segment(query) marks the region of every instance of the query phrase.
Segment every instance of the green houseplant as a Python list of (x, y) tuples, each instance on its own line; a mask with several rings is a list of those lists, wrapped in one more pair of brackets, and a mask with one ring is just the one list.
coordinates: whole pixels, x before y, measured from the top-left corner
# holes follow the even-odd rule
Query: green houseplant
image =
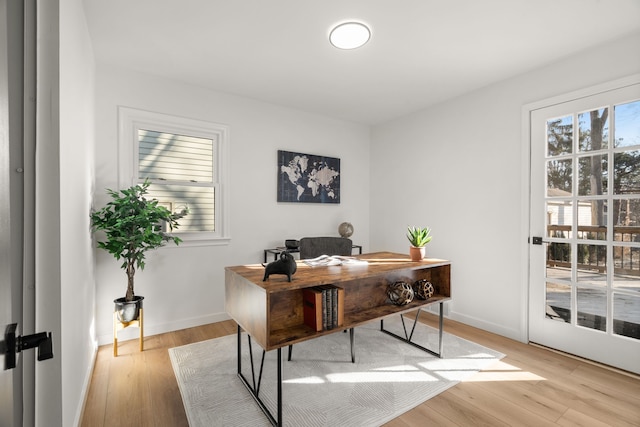
[(431, 229), (428, 227), (422, 227), (408, 226), (407, 231), (407, 237), (411, 244), (410, 250), (410, 254), (412, 261), (418, 261), (424, 259), (425, 249), (425, 245), (429, 243), (432, 239), (431, 233)]
[[(111, 254), (118, 260), (122, 260), (121, 268), (125, 270), (127, 277), (127, 287), (125, 297), (116, 299), (116, 311), (121, 322), (127, 322), (136, 319), (141, 302), (144, 297), (136, 297), (134, 291), (134, 278), (136, 269), (144, 270), (146, 252), (160, 247), (169, 242), (174, 242), (177, 246), (182, 240), (178, 237), (167, 234), (164, 230), (169, 228), (170, 232), (179, 227), (178, 220), (186, 215), (187, 211), (172, 213), (155, 199), (149, 199), (145, 197), (151, 184), (147, 179), (145, 182), (119, 191), (107, 189), (107, 193), (111, 196), (111, 200), (101, 209), (90, 213), (92, 232), (103, 231), (106, 239), (97, 241), (98, 247), (105, 250)], [(136, 303), (133, 308), (131, 303)]]

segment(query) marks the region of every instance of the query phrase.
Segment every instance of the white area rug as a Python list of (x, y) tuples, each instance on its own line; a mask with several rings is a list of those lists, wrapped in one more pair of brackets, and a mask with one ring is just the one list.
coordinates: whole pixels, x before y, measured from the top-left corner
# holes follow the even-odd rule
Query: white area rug
[[(283, 421), (285, 426), (374, 426), (383, 424), (458, 383), (502, 358), (503, 354), (447, 333), (443, 337), (444, 357), (440, 359), (379, 331), (379, 322), (373, 322), (355, 329), (356, 364), (350, 362), (349, 333), (336, 333), (294, 345), (292, 361), (286, 361), (287, 347), (281, 349), (284, 360), (283, 377)], [(268, 420), (237, 376), (237, 340), (235, 335), (223, 337), (170, 349), (169, 353), (180, 390), (190, 426), (270, 426)], [(266, 353), (260, 396), (275, 417), (276, 411), (276, 350)], [(438, 345), (438, 331), (420, 323), (414, 332), (413, 341), (437, 351)], [(251, 368), (248, 354), (247, 335), (242, 333), (243, 356), (242, 367), (245, 376), (251, 384)], [(403, 336), (399, 316), (385, 320), (385, 328)], [(259, 369), (262, 349), (253, 341), (256, 376)], [(405, 318), (408, 327), (412, 322)]]

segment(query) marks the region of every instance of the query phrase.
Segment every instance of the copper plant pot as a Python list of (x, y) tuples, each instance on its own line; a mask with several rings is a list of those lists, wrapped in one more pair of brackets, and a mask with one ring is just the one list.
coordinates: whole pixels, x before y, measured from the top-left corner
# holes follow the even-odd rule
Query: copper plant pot
[(424, 258), (425, 254), (425, 247), (417, 247), (411, 246), (410, 249), (410, 257), (412, 261), (420, 261)]

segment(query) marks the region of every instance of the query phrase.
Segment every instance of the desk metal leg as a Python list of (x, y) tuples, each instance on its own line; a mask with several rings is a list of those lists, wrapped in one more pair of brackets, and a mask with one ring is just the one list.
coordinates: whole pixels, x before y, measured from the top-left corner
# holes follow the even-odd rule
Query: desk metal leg
[(277, 351), (277, 426), (283, 426), (282, 419), (282, 370), (283, 364), (281, 352), (281, 348), (278, 348)]
[(351, 359), (352, 363), (355, 363), (355, 356), (354, 337), (354, 328), (350, 328), (349, 330), (350, 338), (350, 343)]
[(238, 324), (237, 329), (237, 374), (241, 374), (242, 370), (241, 353), (241, 328)]
[(401, 314), (402, 323), (405, 337), (403, 337), (385, 329), (384, 328), (384, 320), (380, 319), (380, 330), (385, 333), (409, 344), (424, 351), (434, 355), (442, 359), (443, 351), (443, 302), (439, 302), (439, 335), (438, 352), (431, 350), (412, 341), (412, 336), (420, 314), (421, 309), (418, 309), (410, 334), (408, 334), (404, 321), (404, 316)]
[(257, 385), (255, 375), (253, 354), (252, 353), (251, 336), (247, 334), (249, 346), (249, 353), (252, 375), (252, 384), (250, 384), (242, 373), (241, 354), (242, 349), (241, 340), (241, 327), (238, 325), (237, 334), (237, 366), (238, 370), (237, 374), (243, 384), (247, 389), (260, 408), (267, 417), (270, 423), (274, 426), (282, 426), (282, 371), (283, 365), (281, 348), (277, 348), (277, 418), (274, 418), (269, 410), (259, 396), (260, 387), (264, 364), (265, 350), (262, 351), (262, 356)]
[(439, 344), (438, 357), (442, 358), (443, 350), (443, 304), (442, 301), (439, 305)]

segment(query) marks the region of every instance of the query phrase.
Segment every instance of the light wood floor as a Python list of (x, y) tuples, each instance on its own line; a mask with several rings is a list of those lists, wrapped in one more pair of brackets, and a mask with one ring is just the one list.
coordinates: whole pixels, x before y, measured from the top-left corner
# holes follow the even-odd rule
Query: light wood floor
[[(638, 377), (621, 373), (535, 346), (527, 345), (453, 321), (445, 320), (445, 331), (470, 340), (506, 354), (500, 362), (469, 380), (455, 386), (386, 424), (387, 427), (434, 426), (640, 426), (640, 381)], [(111, 345), (99, 347), (81, 426), (90, 427), (115, 426), (187, 426), (187, 421), (167, 350), (173, 347), (235, 333), (236, 327), (234, 321), (227, 321), (145, 338), (145, 352), (139, 353), (137, 340), (121, 342), (119, 346), (119, 357), (113, 358)], [(436, 316), (425, 315), (423, 322), (436, 326)]]

